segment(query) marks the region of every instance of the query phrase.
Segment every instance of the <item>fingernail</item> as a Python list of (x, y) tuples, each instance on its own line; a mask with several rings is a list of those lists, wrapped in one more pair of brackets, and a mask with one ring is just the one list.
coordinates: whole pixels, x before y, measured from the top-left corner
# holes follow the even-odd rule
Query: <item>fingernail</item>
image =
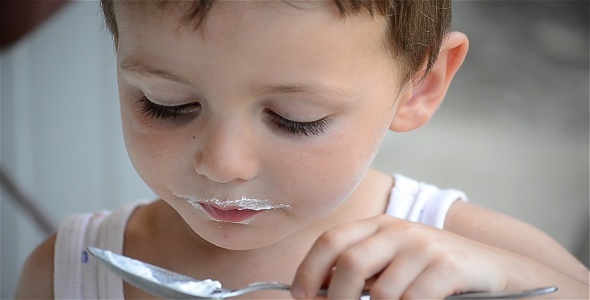
[(292, 296), (296, 299), (307, 299), (305, 291), (300, 287), (298, 286), (293, 286), (291, 290), (291, 292)]

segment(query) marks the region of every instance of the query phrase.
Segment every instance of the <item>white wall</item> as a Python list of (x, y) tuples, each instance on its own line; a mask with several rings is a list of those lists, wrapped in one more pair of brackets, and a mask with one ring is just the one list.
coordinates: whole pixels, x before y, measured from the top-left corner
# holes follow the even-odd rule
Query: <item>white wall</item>
[[(504, 9), (526, 23), (513, 24), (509, 15), (498, 22), (499, 11), (490, 12), (493, 7), (478, 8), (479, 2), (461, 1), (456, 3), (456, 28), (469, 33), (472, 41), (471, 52), (440, 112), (429, 125), (413, 133), (388, 135), (374, 165), (387, 172), (398, 172), (443, 186), (465, 189), (473, 202), (513, 215), (543, 229), (587, 263), (588, 229), (588, 29), (579, 33), (558, 21), (533, 25), (536, 19), (522, 14), (538, 12), (541, 3), (532, 2), (536, 9), (512, 6), (517, 3), (522, 6), (530, 2), (503, 2)], [(13, 47), (0, 53), (1, 84), (0, 88), (1, 164), (56, 224), (68, 214), (114, 208), (122, 203), (140, 198), (152, 198), (154, 194), (139, 180), (128, 159), (122, 142), (116, 85), (114, 56), (110, 38), (103, 30), (97, 1), (71, 3), (31, 35)], [(12, 298), (20, 268), (27, 255), (44, 237), (2, 190), (0, 206), (1, 247), (0, 274), (0, 298)], [(559, 9), (551, 9), (549, 16), (559, 16)], [(550, 37), (536, 36), (544, 32), (552, 33)]]
[[(16, 45), (0, 53), (1, 81), (1, 165), (56, 224), (68, 214), (114, 208), (124, 202), (140, 198), (153, 198), (153, 194), (137, 176), (126, 155), (121, 132), (115, 69), (115, 59), (110, 37), (102, 29), (102, 17), (99, 13), (97, 1), (70, 3), (34, 32)], [(1, 299), (12, 298), (21, 265), (34, 246), (44, 240), (44, 236), (2, 190), (1, 207)]]

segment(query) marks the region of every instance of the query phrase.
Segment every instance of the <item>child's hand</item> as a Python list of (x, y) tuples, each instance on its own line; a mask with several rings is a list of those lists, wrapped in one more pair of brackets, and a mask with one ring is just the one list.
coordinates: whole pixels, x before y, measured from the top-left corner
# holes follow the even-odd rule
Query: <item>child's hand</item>
[(471, 291), (497, 291), (504, 290), (508, 283), (507, 273), (510, 268), (510, 256), (500, 254), (507, 252), (462, 237), (449, 232), (384, 215), (370, 219), (344, 225), (331, 230), (322, 235), (312, 248), (298, 270), (293, 283), (293, 297), (312, 298), (324, 282), (329, 277), (328, 298), (340, 299), (347, 298), (358, 298), (363, 289), (369, 289), (371, 297), (390, 299), (410, 298), (417, 299), (441, 299), (452, 294)]

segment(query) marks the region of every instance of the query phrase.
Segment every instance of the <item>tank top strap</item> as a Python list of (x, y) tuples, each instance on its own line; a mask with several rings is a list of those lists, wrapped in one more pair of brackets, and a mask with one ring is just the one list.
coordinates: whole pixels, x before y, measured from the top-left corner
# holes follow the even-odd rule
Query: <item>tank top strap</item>
[(458, 200), (467, 201), (466, 195), (461, 191), (453, 189), (440, 189), (435, 186), (414, 180), (399, 174), (394, 174), (395, 184), (391, 192), (389, 202), (386, 211), (387, 214), (394, 216), (398, 218), (420, 223), (442, 229), (444, 226), (445, 219), (449, 209), (454, 202)]
[(123, 282), (118, 276), (102, 267), (98, 267), (98, 262), (85, 250), (90, 246), (107, 249), (116, 253), (122, 253), (125, 229), (128, 219), (137, 206), (144, 202), (135, 202), (121, 207), (114, 211), (103, 211), (91, 214), (77, 214), (69, 216), (61, 223), (57, 233), (54, 258), (54, 295), (56, 299), (123, 299)]

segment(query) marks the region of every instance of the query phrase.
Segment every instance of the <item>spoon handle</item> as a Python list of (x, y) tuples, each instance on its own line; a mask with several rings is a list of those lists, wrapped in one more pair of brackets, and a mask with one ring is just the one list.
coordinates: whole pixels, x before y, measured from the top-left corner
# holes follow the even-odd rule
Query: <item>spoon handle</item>
[(512, 299), (532, 297), (536, 296), (541, 295), (552, 293), (559, 289), (555, 286), (551, 286), (547, 287), (539, 288), (535, 289), (527, 290), (520, 292), (498, 292), (490, 293), (484, 292), (470, 293), (466, 293), (449, 296), (444, 300), (469, 299)]
[[(465, 293), (453, 295), (446, 297), (445, 300), (472, 299), (511, 299), (524, 298), (553, 293), (559, 289), (555, 286), (546, 287), (522, 291), (520, 292), (479, 292)], [(324, 296), (327, 294), (327, 289), (320, 289), (317, 295)], [(369, 291), (364, 289), (361, 296), (369, 296)]]

